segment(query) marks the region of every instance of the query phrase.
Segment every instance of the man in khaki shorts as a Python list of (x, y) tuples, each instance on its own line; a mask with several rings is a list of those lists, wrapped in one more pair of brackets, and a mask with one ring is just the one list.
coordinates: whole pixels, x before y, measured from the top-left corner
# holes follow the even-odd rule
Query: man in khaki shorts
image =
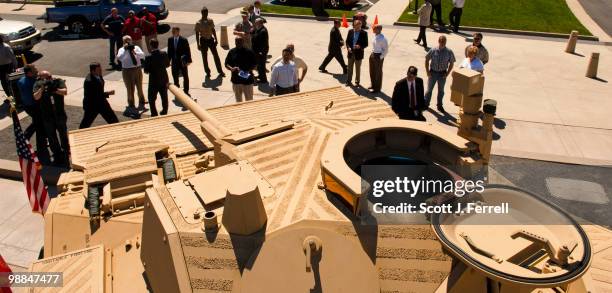
[(201, 51), (206, 77), (209, 78), (211, 73), (208, 64), (208, 59), (207, 54), (209, 49), (213, 56), (217, 71), (221, 77), (226, 77), (222, 69), (221, 62), (217, 50), (218, 41), (215, 28), (214, 21), (208, 17), (208, 11), (207, 7), (203, 7), (201, 11), (202, 18), (195, 24), (195, 32), (197, 45), (197, 49)]

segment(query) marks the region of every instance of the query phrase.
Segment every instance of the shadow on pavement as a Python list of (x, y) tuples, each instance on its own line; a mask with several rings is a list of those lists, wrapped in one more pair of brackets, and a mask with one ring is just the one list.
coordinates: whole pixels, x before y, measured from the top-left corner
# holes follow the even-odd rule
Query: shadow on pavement
[(258, 83), (257, 86), (258, 90), (263, 93), (268, 94), (272, 93), (271, 92), (271, 89), (268, 83), (267, 82), (265, 83)]
[(598, 77), (592, 77), (594, 78), (590, 78), (592, 79), (600, 82), (607, 83), (608, 83), (608, 81), (600, 78)]
[(505, 129), (506, 125), (506, 122), (498, 118), (494, 118), (494, 123), (493, 121), (494, 126), (498, 129)]
[(435, 116), (438, 121), (444, 124), (455, 127), (457, 126), (458, 120), (453, 116), (446, 112), (444, 112), (441, 114), (434, 110), (428, 107), (427, 111), (428, 111), (433, 115)]
[(214, 91), (219, 91), (219, 89), (218, 87), (222, 85), (223, 81), (223, 77), (219, 75), (215, 79), (211, 79), (209, 76), (205, 77), (205, 81), (202, 83), (202, 87), (211, 89)]

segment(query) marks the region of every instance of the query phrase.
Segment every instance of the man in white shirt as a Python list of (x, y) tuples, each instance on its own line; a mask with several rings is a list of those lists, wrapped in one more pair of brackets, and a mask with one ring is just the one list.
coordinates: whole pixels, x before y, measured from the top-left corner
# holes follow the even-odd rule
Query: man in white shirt
[(423, 46), (426, 51), (428, 50), (426, 35), (426, 28), (431, 25), (430, 19), (432, 8), (432, 4), (431, 6), (430, 0), (425, 0), (422, 6), (417, 10), (418, 18), (418, 23), (420, 31), (417, 39), (414, 39), (415, 43), (419, 44), (422, 40)]
[(450, 13), (449, 16), (449, 26), (453, 31), (453, 32), (457, 33), (458, 31), (459, 26), (463, 8), (465, 3), (465, 0), (452, 0), (453, 8)]
[(256, 16), (259, 17), (261, 16), (261, 1), (255, 1), (254, 4), (254, 9), (253, 11)]
[(373, 50), (369, 58), (369, 67), (371, 83), (371, 87), (369, 88), (371, 93), (379, 93), (381, 89), (382, 85), (383, 71), (383, 65), (384, 59), (388, 51), (388, 42), (384, 35), (381, 33), (382, 29), (382, 25), (377, 24), (373, 28), (375, 35), (373, 39), (372, 46)]
[[(300, 57), (296, 55), (295, 54), (295, 49), (294, 44), (290, 43), (291, 44), (287, 44), (286, 49), (289, 49), (291, 52), (291, 56), (290, 60), (293, 61), (296, 67), (297, 72), (299, 75), (298, 82), (298, 84), (302, 82), (304, 79), (308, 70), (308, 67), (304, 60)], [(279, 56), (272, 64), (271, 67), (272, 68), (277, 64), (282, 62), (283, 60), (283, 56)], [(300, 72), (299, 71), (301, 70), (301, 74), (299, 74)], [(299, 92), (299, 87), (298, 90)]]
[(141, 48), (133, 44), (131, 37), (127, 35), (123, 37), (123, 47), (119, 49), (116, 59), (122, 65), (122, 77), (127, 90), (128, 98), (128, 107), (125, 113), (126, 116), (138, 117), (139, 115), (138, 111), (135, 107), (134, 96), (134, 87), (137, 90), (139, 99), (139, 105), (138, 109), (144, 110), (146, 101), (145, 101), (142, 84), (143, 77), (142, 66), (142, 61), (145, 57), (145, 55)]
[(281, 63), (278, 63), (272, 67), (271, 79), (269, 84), (271, 89), (270, 96), (277, 95), (282, 95), (297, 92), (297, 88), (299, 83), (297, 75), (297, 71), (295, 63), (291, 59), (292, 53), (290, 49), (284, 48), (282, 54), (283, 58)]

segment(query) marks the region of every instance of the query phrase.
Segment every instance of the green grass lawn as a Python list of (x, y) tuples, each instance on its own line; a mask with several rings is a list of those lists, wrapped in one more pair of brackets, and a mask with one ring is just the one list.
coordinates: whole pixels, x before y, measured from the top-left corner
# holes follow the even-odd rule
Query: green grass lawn
[[(571, 11), (564, 0), (469, 0), (465, 2), (460, 25), (480, 27), (547, 32), (568, 34), (573, 30), (578, 30), (581, 35), (592, 35), (578, 20)], [(411, 13), (415, 10), (412, 2), (400, 17), (399, 21), (413, 23), (417, 22), (417, 16)], [(451, 0), (442, 0), (442, 12), (443, 22), (448, 24), (448, 15), (452, 8)], [(419, 0), (419, 5), (422, 5), (423, 0)]]
[[(262, 12), (274, 13), (283, 14), (300, 15), (304, 15), (313, 16), (314, 15), (311, 8), (309, 7), (294, 6), (284, 5), (264, 4), (262, 7)], [(355, 13), (355, 11), (349, 10), (327, 9), (326, 10), (330, 17), (341, 17), (344, 13), (349, 21)]]

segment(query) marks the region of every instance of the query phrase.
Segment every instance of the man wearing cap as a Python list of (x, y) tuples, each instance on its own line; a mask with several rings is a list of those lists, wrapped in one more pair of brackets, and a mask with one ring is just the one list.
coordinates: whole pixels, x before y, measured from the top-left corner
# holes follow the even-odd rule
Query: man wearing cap
[(423, 80), (417, 76), (417, 68), (413, 66), (410, 66), (407, 72), (407, 77), (396, 82), (392, 97), (392, 110), (398, 115), (400, 119), (409, 120), (426, 121), (425, 117), (422, 114), (422, 110), (426, 108), (424, 97), (424, 91)]
[(243, 41), (243, 46), (246, 48), (250, 49), (252, 48), (251, 39), (251, 31), (252, 33), (254, 27), (252, 23), (249, 21), (248, 12), (244, 11), (241, 12), (242, 21), (236, 24), (233, 34), (238, 37), (241, 37)]
[(219, 76), (226, 77), (222, 69), (220, 59), (217, 50), (218, 41), (216, 33), (214, 20), (208, 17), (208, 11), (207, 7), (203, 7), (201, 11), (202, 18), (195, 24), (195, 32), (197, 47), (201, 52), (202, 58), (204, 65), (206, 77), (210, 77), (211, 71), (208, 65), (208, 60), (207, 55), (209, 49), (213, 56), (214, 60)]

